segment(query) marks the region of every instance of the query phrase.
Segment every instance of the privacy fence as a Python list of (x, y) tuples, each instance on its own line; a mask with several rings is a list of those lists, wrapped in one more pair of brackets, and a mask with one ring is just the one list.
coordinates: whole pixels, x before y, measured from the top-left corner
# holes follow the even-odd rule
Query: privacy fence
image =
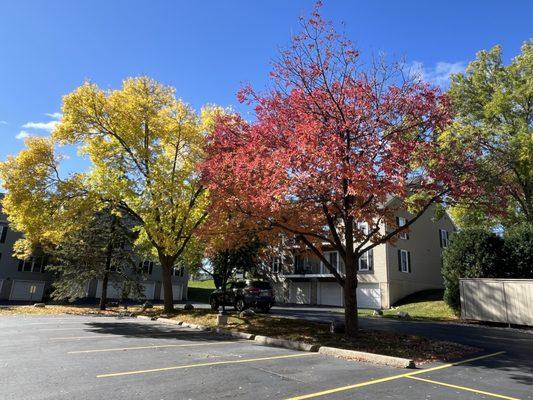
[(533, 326), (533, 280), (527, 279), (500, 279), (479, 278), (475, 279), (460, 279), (461, 315), (463, 319), (496, 322), (512, 324)]

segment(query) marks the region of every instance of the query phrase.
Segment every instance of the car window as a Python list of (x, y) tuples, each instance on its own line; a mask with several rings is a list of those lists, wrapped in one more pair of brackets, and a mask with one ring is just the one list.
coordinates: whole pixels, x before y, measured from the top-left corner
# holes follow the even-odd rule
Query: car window
[(245, 282), (235, 282), (234, 284), (234, 288), (239, 289), (241, 289), (245, 287), (246, 286)]
[(254, 281), (252, 282), (251, 282), (250, 286), (255, 287), (261, 289), (271, 289), (271, 286), (269, 282), (259, 281)]

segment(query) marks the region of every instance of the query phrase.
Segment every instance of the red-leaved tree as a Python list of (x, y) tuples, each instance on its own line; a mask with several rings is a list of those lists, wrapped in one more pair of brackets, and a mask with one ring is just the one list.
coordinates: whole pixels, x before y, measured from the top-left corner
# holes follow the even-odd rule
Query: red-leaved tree
[[(248, 122), (236, 114), (221, 116), (208, 143), (203, 172), (213, 200), (212, 215), (229, 213), (238, 225), (293, 235), (320, 259), (344, 289), (346, 335), (353, 336), (358, 330), (356, 292), (358, 259), (365, 252), (382, 243), (395, 240), (400, 231), (407, 230), (431, 205), (474, 195), (478, 192), (471, 175), (473, 152), (453, 140), (453, 135), (446, 131), (452, 119), (448, 98), (437, 89), (415, 79), (404, 78), (401, 68), (380, 62), (365, 68), (360, 65), (359, 54), (344, 37), (336, 33), (331, 24), (324, 22), (316, 9), (309, 21), (302, 20), (302, 33), (294, 38), (291, 47), (280, 55), (271, 74), (273, 89), (261, 94), (247, 86), (238, 93), (239, 101), (255, 104), (256, 121)], [(336, 270), (322, 254), (321, 245), (327, 243), (338, 251), (345, 264), (345, 274)], [(395, 226), (394, 217), (398, 207), (407, 208), (412, 214), (403, 227)], [(391, 198), (398, 199), (392, 208)]]

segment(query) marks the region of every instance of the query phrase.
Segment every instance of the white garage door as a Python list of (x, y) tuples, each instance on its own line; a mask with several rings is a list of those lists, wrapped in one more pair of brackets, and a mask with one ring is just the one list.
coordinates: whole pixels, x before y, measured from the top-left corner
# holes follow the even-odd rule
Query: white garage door
[(381, 309), (381, 292), (378, 284), (359, 284), (357, 291), (357, 298), (358, 308)]
[[(107, 298), (110, 299), (121, 299), (122, 297), (122, 284), (118, 284), (115, 282), (110, 281), (108, 282), (107, 291)], [(103, 284), (102, 280), (99, 280), (97, 286), (96, 294), (96, 298), (100, 298), (101, 297)]]
[(12, 287), (10, 296), (10, 300), (29, 301), (41, 301), (44, 293), (45, 282), (33, 281), (19, 281), (15, 280)]
[(318, 282), (317, 290), (318, 290), (317, 296), (318, 304), (322, 305), (337, 306), (343, 307), (343, 291), (341, 286), (336, 282)]
[[(174, 301), (178, 301), (182, 300), (183, 296), (183, 285), (181, 284), (173, 284), (172, 287), (173, 299)], [(164, 298), (164, 289), (162, 284), (161, 286), (160, 299), (163, 300)]]
[(143, 288), (143, 294), (145, 299), (152, 300), (155, 298), (155, 282), (151, 282), (149, 283), (141, 283), (141, 285)]
[(292, 282), (290, 290), (290, 303), (301, 304), (310, 304), (310, 282)]

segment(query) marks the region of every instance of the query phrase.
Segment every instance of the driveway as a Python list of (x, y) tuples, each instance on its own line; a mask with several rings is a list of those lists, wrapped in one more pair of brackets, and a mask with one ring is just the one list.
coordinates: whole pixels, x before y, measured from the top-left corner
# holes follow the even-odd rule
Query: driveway
[(502, 345), (496, 352), (487, 352), (473, 359), (462, 360), (456, 364), (433, 364), (417, 370), (403, 370), (338, 359), (317, 354), (258, 345), (252, 341), (231, 339), (212, 333), (127, 317), (65, 316), (0, 316), (0, 398), (9, 400), (42, 399), (103, 399), (118, 400), (143, 399), (150, 400), (173, 399), (278, 399), (292, 400), (318, 398), (323, 399), (412, 399), (416, 398), (447, 399), (472, 399), (485, 398), (532, 399), (531, 371), (524, 371), (514, 365)]

